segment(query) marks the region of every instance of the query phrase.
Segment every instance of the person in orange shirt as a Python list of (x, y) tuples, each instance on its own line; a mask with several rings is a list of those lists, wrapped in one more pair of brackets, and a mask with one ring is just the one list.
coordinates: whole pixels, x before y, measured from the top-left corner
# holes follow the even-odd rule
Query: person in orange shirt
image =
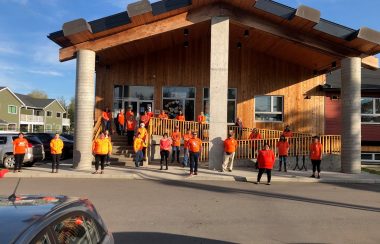
[(238, 144), (236, 140), (234, 139), (234, 135), (231, 131), (229, 134), (229, 136), (224, 142), (224, 155), (223, 159), (222, 170), (220, 171), (224, 172), (228, 170), (230, 172), (232, 172), (234, 159), (236, 149), (237, 149)]
[(283, 135), (281, 135), (280, 139), (276, 146), (277, 146), (279, 155), (279, 171), (283, 170), (282, 169), (282, 162), (284, 166), (284, 172), (287, 172), (287, 158), (290, 146), (285, 136)]
[(249, 140), (255, 140), (262, 139), (262, 137), (258, 130), (259, 129), (254, 128), (251, 133), (249, 137)]
[(190, 129), (187, 129), (187, 133), (183, 135), (184, 145), (184, 154), (183, 167), (186, 167), (188, 165), (189, 161), (189, 144), (188, 146), (189, 141), (192, 137), (192, 134)]
[(165, 110), (162, 110), (160, 114), (159, 113), (158, 118), (163, 119), (168, 119), (168, 116), (165, 112)]
[(173, 131), (171, 136), (172, 140), (172, 159), (171, 163), (173, 163), (176, 157), (177, 160), (177, 163), (180, 164), (179, 156), (180, 154), (181, 136), (181, 133), (179, 132), (179, 128), (178, 124), (175, 128), (174, 133)]
[(15, 171), (21, 172), (21, 166), (24, 160), (25, 154), (27, 153), (28, 147), (28, 141), (24, 138), (24, 134), (23, 133), (19, 133), (18, 138), (13, 141), (13, 152), (15, 160), (14, 171), (15, 174), (17, 172)]
[(125, 120), (124, 111), (122, 110), (121, 109), (117, 116), (118, 126), (118, 134), (120, 135), (124, 135)]
[(193, 137), (189, 140), (188, 144), (189, 148), (190, 162), (190, 176), (195, 175), (197, 175), (198, 167), (198, 163), (200, 155), (202, 148), (202, 140), (197, 137), (197, 132), (193, 132)]
[(289, 125), (286, 125), (285, 130), (284, 128), (283, 134), (286, 138), (290, 138), (293, 137), (293, 132), (291, 130)]
[(176, 120), (181, 121), (185, 121), (185, 117), (182, 111), (179, 111), (179, 113), (176, 118)]
[(104, 109), (102, 113), (103, 129), (103, 131), (108, 130), (110, 130), (111, 120), (111, 116), (110, 116), (111, 114), (109, 109), (108, 107)]
[[(137, 131), (138, 132), (136, 133), (141, 135), (141, 139), (144, 141), (144, 145), (146, 145), (147, 137), (148, 137), (147, 128), (146, 130), (145, 125), (144, 123), (140, 123), (140, 126)], [(143, 158), (145, 157), (146, 153), (146, 146), (143, 146), (143, 150), (142, 148), (143, 154)]]
[(204, 112), (201, 112), (197, 119), (198, 123), (203, 124), (207, 123), (206, 122), (206, 117), (204, 116)]
[(164, 133), (163, 138), (161, 138), (160, 143), (160, 154), (161, 158), (160, 163), (160, 170), (163, 170), (163, 163), (165, 159), (166, 169), (167, 171), (168, 169), (168, 159), (170, 152), (170, 151), (172, 144), (172, 140), (169, 138), (167, 133)]
[(52, 159), (52, 172), (50, 173), (58, 173), (59, 166), (60, 160), (62, 154), (62, 150), (64, 146), (64, 144), (62, 140), (61, 141), (60, 136), (57, 132), (54, 137), (50, 142), (50, 148)]
[(135, 132), (136, 125), (136, 121), (132, 115), (129, 115), (127, 118), (126, 122), (127, 138), (127, 144), (128, 146), (132, 146), (133, 144), (133, 139)]
[(147, 114), (147, 111), (144, 111), (140, 117), (140, 123), (144, 123), (145, 127), (148, 127), (149, 122), (150, 118)]
[(149, 117), (150, 118), (154, 117), (154, 112), (153, 114), (152, 109), (149, 105), (147, 108), (147, 114)]
[(144, 156), (143, 152), (143, 148), (147, 146), (146, 145), (143, 139), (142, 140), (142, 135), (139, 133), (138, 133), (134, 140), (134, 145), (133, 145), (135, 153), (135, 165), (136, 167), (140, 167), (141, 162), (142, 163)]
[(107, 155), (110, 155), (112, 151), (112, 146), (110, 140), (106, 138), (104, 133), (100, 133), (99, 137), (93, 141), (92, 150), (95, 157), (95, 172), (92, 173), (94, 174), (98, 174), (99, 164), (100, 162), (101, 168), (101, 172), (99, 173), (103, 174), (104, 172), (104, 167)]
[(128, 106), (126, 114), (127, 119), (129, 116), (135, 117), (134, 116), (134, 112), (132, 111), (132, 107), (130, 106)]
[(264, 144), (264, 149), (259, 151), (258, 158), (258, 163), (259, 171), (256, 184), (260, 184), (260, 181), (262, 176), (265, 171), (267, 175), (267, 185), (270, 185), (271, 179), (271, 172), (273, 168), (275, 160), (275, 156), (273, 151), (270, 148), (269, 144), (267, 143)]
[(320, 174), (321, 170), (320, 168), (322, 157), (322, 145), (319, 141), (319, 137), (317, 136), (316, 135), (313, 139), (313, 141), (310, 145), (310, 159), (312, 163), (313, 169), (313, 173), (311, 177), (313, 178), (317, 177), (315, 175), (316, 170), (318, 173), (318, 174), (317, 178), (320, 179)]

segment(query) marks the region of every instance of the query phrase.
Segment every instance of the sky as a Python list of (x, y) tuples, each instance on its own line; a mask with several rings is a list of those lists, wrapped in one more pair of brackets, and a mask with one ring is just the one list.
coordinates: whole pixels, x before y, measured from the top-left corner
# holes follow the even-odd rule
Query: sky
[[(58, 59), (59, 46), (54, 43), (47, 38), (48, 34), (62, 29), (63, 23), (79, 18), (83, 18), (89, 21), (125, 11), (128, 4), (137, 0), (15, 0), (0, 0), (0, 86), (7, 86), (15, 92), (26, 94), (33, 90), (37, 89), (45, 91), (51, 99), (63, 96), (67, 101), (75, 95), (75, 60), (60, 63)], [(366, 26), (380, 31), (380, 20), (379, 16), (380, 0), (276, 0), (293, 8), (303, 4), (320, 10), (322, 18), (356, 29)]]

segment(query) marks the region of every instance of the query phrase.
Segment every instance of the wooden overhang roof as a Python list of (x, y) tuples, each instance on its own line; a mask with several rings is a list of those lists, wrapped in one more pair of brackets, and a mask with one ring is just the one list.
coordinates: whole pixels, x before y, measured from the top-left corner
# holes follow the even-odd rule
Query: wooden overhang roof
[(127, 11), (89, 22), (83, 19), (78, 19), (64, 24), (62, 30), (49, 34), (48, 38), (60, 46), (60, 62), (75, 58), (76, 51), (80, 49), (89, 49), (98, 52), (106, 50), (110, 48), (175, 30), (210, 20), (212, 16), (230, 16), (231, 22), (246, 26), (255, 30), (259, 30), (304, 46), (339, 58), (350, 57), (362, 57), (363, 65), (369, 68), (378, 68), (378, 59), (372, 56), (380, 52), (380, 32), (365, 27), (355, 30), (321, 18), (318, 10), (302, 5), (295, 9), (271, 0), (163, 0), (151, 4), (148, 0), (141, 0), (127, 6)]

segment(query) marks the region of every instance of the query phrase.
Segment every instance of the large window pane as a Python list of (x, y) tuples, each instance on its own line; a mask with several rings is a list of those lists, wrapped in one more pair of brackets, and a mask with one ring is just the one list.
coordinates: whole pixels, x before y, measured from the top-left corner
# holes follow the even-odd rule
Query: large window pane
[(372, 154), (370, 154), (362, 153), (361, 155), (361, 159), (364, 160), (372, 160)]
[(124, 97), (127, 98), (131, 99), (148, 100), (153, 100), (154, 98), (154, 87), (150, 86), (124, 86)]
[(380, 115), (378, 116), (372, 116), (366, 115), (362, 115), (361, 118), (361, 122), (368, 123), (380, 123)]
[(184, 112), (186, 120), (193, 121), (194, 119), (194, 100), (185, 100), (185, 110)]
[(255, 116), (255, 120), (257, 121), (261, 121), (276, 122), (280, 122), (284, 119), (282, 119), (282, 114), (264, 114), (256, 113)]
[(203, 103), (203, 108), (204, 114), (209, 114), (210, 113), (209, 108), (209, 100), (204, 100)]
[[(180, 110), (183, 111), (183, 100), (171, 99), (163, 99), (163, 106), (164, 110), (166, 110), (168, 115), (170, 119), (174, 119), (177, 115)], [(185, 116), (186, 120), (191, 120), (186, 117), (186, 113)]]
[(122, 86), (120, 85), (115, 85), (114, 88), (114, 99), (121, 99), (122, 97)]
[(380, 99), (376, 99), (375, 106), (375, 112), (376, 114), (380, 114)]
[(255, 98), (255, 111), (258, 112), (271, 112), (271, 97), (269, 96), (258, 96), (256, 97)]
[(210, 98), (209, 97), (209, 88), (204, 88), (203, 98), (206, 99)]
[(175, 98), (179, 99), (190, 98), (195, 98), (195, 88), (189, 87), (164, 87), (163, 90), (163, 97), (166, 98)]
[(375, 154), (375, 160), (380, 161), (380, 154)]
[(232, 101), (228, 101), (227, 112), (227, 122), (230, 123), (235, 123), (236, 120), (235, 115), (235, 102), (234, 100)]
[(283, 98), (281, 97), (273, 97), (273, 112), (282, 112), (283, 110)]
[(364, 114), (372, 114), (374, 113), (373, 108), (373, 99), (371, 98), (362, 98), (361, 101), (361, 113)]

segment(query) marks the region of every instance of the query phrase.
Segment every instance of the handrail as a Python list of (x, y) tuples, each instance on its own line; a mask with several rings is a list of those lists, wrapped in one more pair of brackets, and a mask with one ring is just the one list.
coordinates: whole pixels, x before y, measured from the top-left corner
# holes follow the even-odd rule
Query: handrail
[(99, 116), (94, 126), (93, 131), (93, 140), (95, 140), (99, 135), (102, 130), (102, 118), (103, 117)]
[[(240, 128), (237, 126), (229, 125), (228, 127), (228, 131), (233, 131), (236, 136), (236, 138), (241, 139), (249, 139), (249, 137), (254, 128), (250, 128), (246, 127)], [(263, 139), (276, 138), (280, 138), (280, 137), (283, 133), (283, 131), (279, 130), (264, 129), (256, 128), (261, 135)], [(312, 135), (305, 133), (293, 132), (293, 137), (307, 137)]]

